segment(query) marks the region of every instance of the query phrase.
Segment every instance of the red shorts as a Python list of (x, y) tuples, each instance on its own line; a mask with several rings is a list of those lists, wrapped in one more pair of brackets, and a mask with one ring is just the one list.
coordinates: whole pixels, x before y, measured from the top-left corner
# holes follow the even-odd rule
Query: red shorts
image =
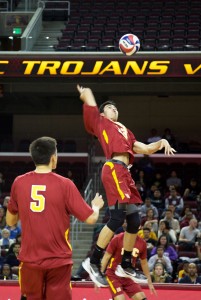
[(19, 279), (21, 294), (26, 296), (28, 300), (45, 300), (43, 299), (50, 300), (67, 300), (65, 299), (72, 300), (72, 291), (70, 282), (72, 265), (65, 265), (57, 268), (51, 269), (41, 269), (32, 267), (27, 263), (21, 263), (19, 270), (20, 270)]
[(107, 274), (107, 279), (109, 284), (109, 288), (113, 298), (118, 296), (124, 294), (124, 292), (129, 296), (127, 297), (131, 298), (136, 294), (140, 292), (142, 292), (142, 290), (139, 284), (135, 283), (132, 279), (123, 277), (116, 276), (115, 274)]
[(104, 165), (102, 169), (102, 175), (101, 175), (104, 188), (106, 193), (108, 204), (108, 206), (116, 205), (115, 204), (117, 200), (120, 203), (139, 204), (143, 203), (140, 195), (135, 185), (135, 183), (128, 168), (122, 164), (112, 163), (114, 162), (108, 161), (104, 164)]

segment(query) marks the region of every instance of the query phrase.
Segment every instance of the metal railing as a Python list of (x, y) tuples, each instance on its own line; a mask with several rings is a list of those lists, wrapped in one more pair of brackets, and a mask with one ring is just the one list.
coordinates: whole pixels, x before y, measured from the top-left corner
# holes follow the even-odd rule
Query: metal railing
[(30, 21), (23, 34), (21, 38), (21, 50), (24, 51), (28, 51), (32, 50), (33, 46), (38, 38), (42, 28), (42, 14), (43, 10), (42, 8), (38, 8), (34, 14), (34, 15)]
[[(71, 244), (73, 248), (74, 246), (74, 241), (78, 240), (79, 236), (79, 232), (80, 234), (82, 231), (83, 223), (78, 220), (78, 219), (73, 216), (72, 217), (71, 234)], [(93, 185), (93, 181), (92, 177), (89, 181), (87, 186), (84, 192), (84, 198), (86, 202), (86, 203), (90, 204), (90, 203), (93, 198), (93, 194), (94, 190)]]
[(64, 9), (65, 3), (66, 5), (66, 7), (67, 15), (70, 16), (70, 1), (54, 1), (48, 2), (50, 1), (44, 1), (40, 0), (37, 5), (39, 6), (37, 7), (41, 7), (45, 10), (43, 11), (53, 11), (51, 10), (58, 11), (63, 11)]
[[(86, 202), (90, 205), (95, 195), (95, 193), (100, 191), (101, 185), (101, 176), (102, 162), (95, 164), (95, 171), (94, 168), (93, 158), (95, 155), (95, 151), (93, 139), (90, 143), (89, 150), (89, 166), (88, 170), (90, 175), (88, 183), (84, 191), (84, 198)], [(79, 234), (82, 233), (83, 226), (83, 222), (81, 222), (76, 218), (72, 215), (71, 230), (71, 243), (72, 247), (74, 246), (74, 242), (78, 240), (79, 238)]]
[(8, 1), (0, 1), (0, 12), (3, 11), (8, 11), (9, 9), (9, 5)]

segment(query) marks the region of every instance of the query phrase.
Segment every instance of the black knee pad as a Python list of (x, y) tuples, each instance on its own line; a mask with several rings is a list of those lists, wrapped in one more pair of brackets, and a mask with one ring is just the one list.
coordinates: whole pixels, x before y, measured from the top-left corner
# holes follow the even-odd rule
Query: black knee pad
[(114, 232), (120, 227), (122, 226), (126, 217), (126, 211), (124, 209), (120, 209), (116, 208), (115, 209), (111, 209), (110, 212), (110, 216), (111, 214), (109, 221), (107, 223), (107, 227)]
[(129, 214), (126, 216), (127, 224), (127, 228), (126, 230), (128, 233), (135, 234), (138, 232), (140, 225), (141, 221), (140, 223), (140, 217), (138, 212), (134, 212), (134, 213)]

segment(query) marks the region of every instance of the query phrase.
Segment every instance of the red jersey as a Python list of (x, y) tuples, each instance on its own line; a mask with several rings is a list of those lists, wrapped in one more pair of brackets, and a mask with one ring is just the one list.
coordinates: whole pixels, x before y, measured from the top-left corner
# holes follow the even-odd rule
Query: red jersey
[[(110, 262), (107, 268), (106, 274), (108, 275), (114, 273), (118, 264), (121, 264), (122, 258), (123, 241), (124, 233), (120, 233), (113, 237), (113, 238), (107, 247), (106, 251), (112, 255)], [(137, 235), (136, 240), (135, 247), (133, 248), (132, 255), (132, 263), (134, 267), (136, 262), (138, 258), (142, 259), (146, 259), (147, 257), (147, 248), (146, 243), (143, 239), (138, 236)]]
[(97, 106), (90, 106), (84, 103), (83, 108), (83, 112), (85, 128), (89, 133), (94, 135), (98, 138), (104, 152), (106, 159), (112, 158), (113, 153), (129, 153), (130, 161), (129, 163), (132, 164), (134, 159), (133, 145), (136, 139), (132, 132), (119, 122), (114, 122), (108, 119), (103, 116), (101, 116)]
[(18, 214), (21, 221), (22, 231), (22, 237), (21, 250), (18, 258), (20, 261), (29, 263), (42, 268), (53, 268), (68, 264), (72, 264), (72, 249), (69, 240), (70, 214), (82, 221), (86, 220), (93, 212), (92, 208), (84, 201), (78, 190), (72, 181), (52, 172), (43, 174), (32, 171), (16, 178), (11, 189), (11, 198), (8, 205), (9, 212), (13, 214)]

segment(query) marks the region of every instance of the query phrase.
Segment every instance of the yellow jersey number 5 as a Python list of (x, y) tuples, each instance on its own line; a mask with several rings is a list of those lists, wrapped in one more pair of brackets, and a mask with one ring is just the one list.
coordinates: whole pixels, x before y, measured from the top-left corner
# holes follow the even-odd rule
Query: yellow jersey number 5
[(30, 209), (34, 212), (42, 212), (45, 208), (45, 197), (39, 193), (45, 191), (46, 191), (46, 185), (32, 185), (31, 192), (31, 197), (33, 201), (30, 202)]

